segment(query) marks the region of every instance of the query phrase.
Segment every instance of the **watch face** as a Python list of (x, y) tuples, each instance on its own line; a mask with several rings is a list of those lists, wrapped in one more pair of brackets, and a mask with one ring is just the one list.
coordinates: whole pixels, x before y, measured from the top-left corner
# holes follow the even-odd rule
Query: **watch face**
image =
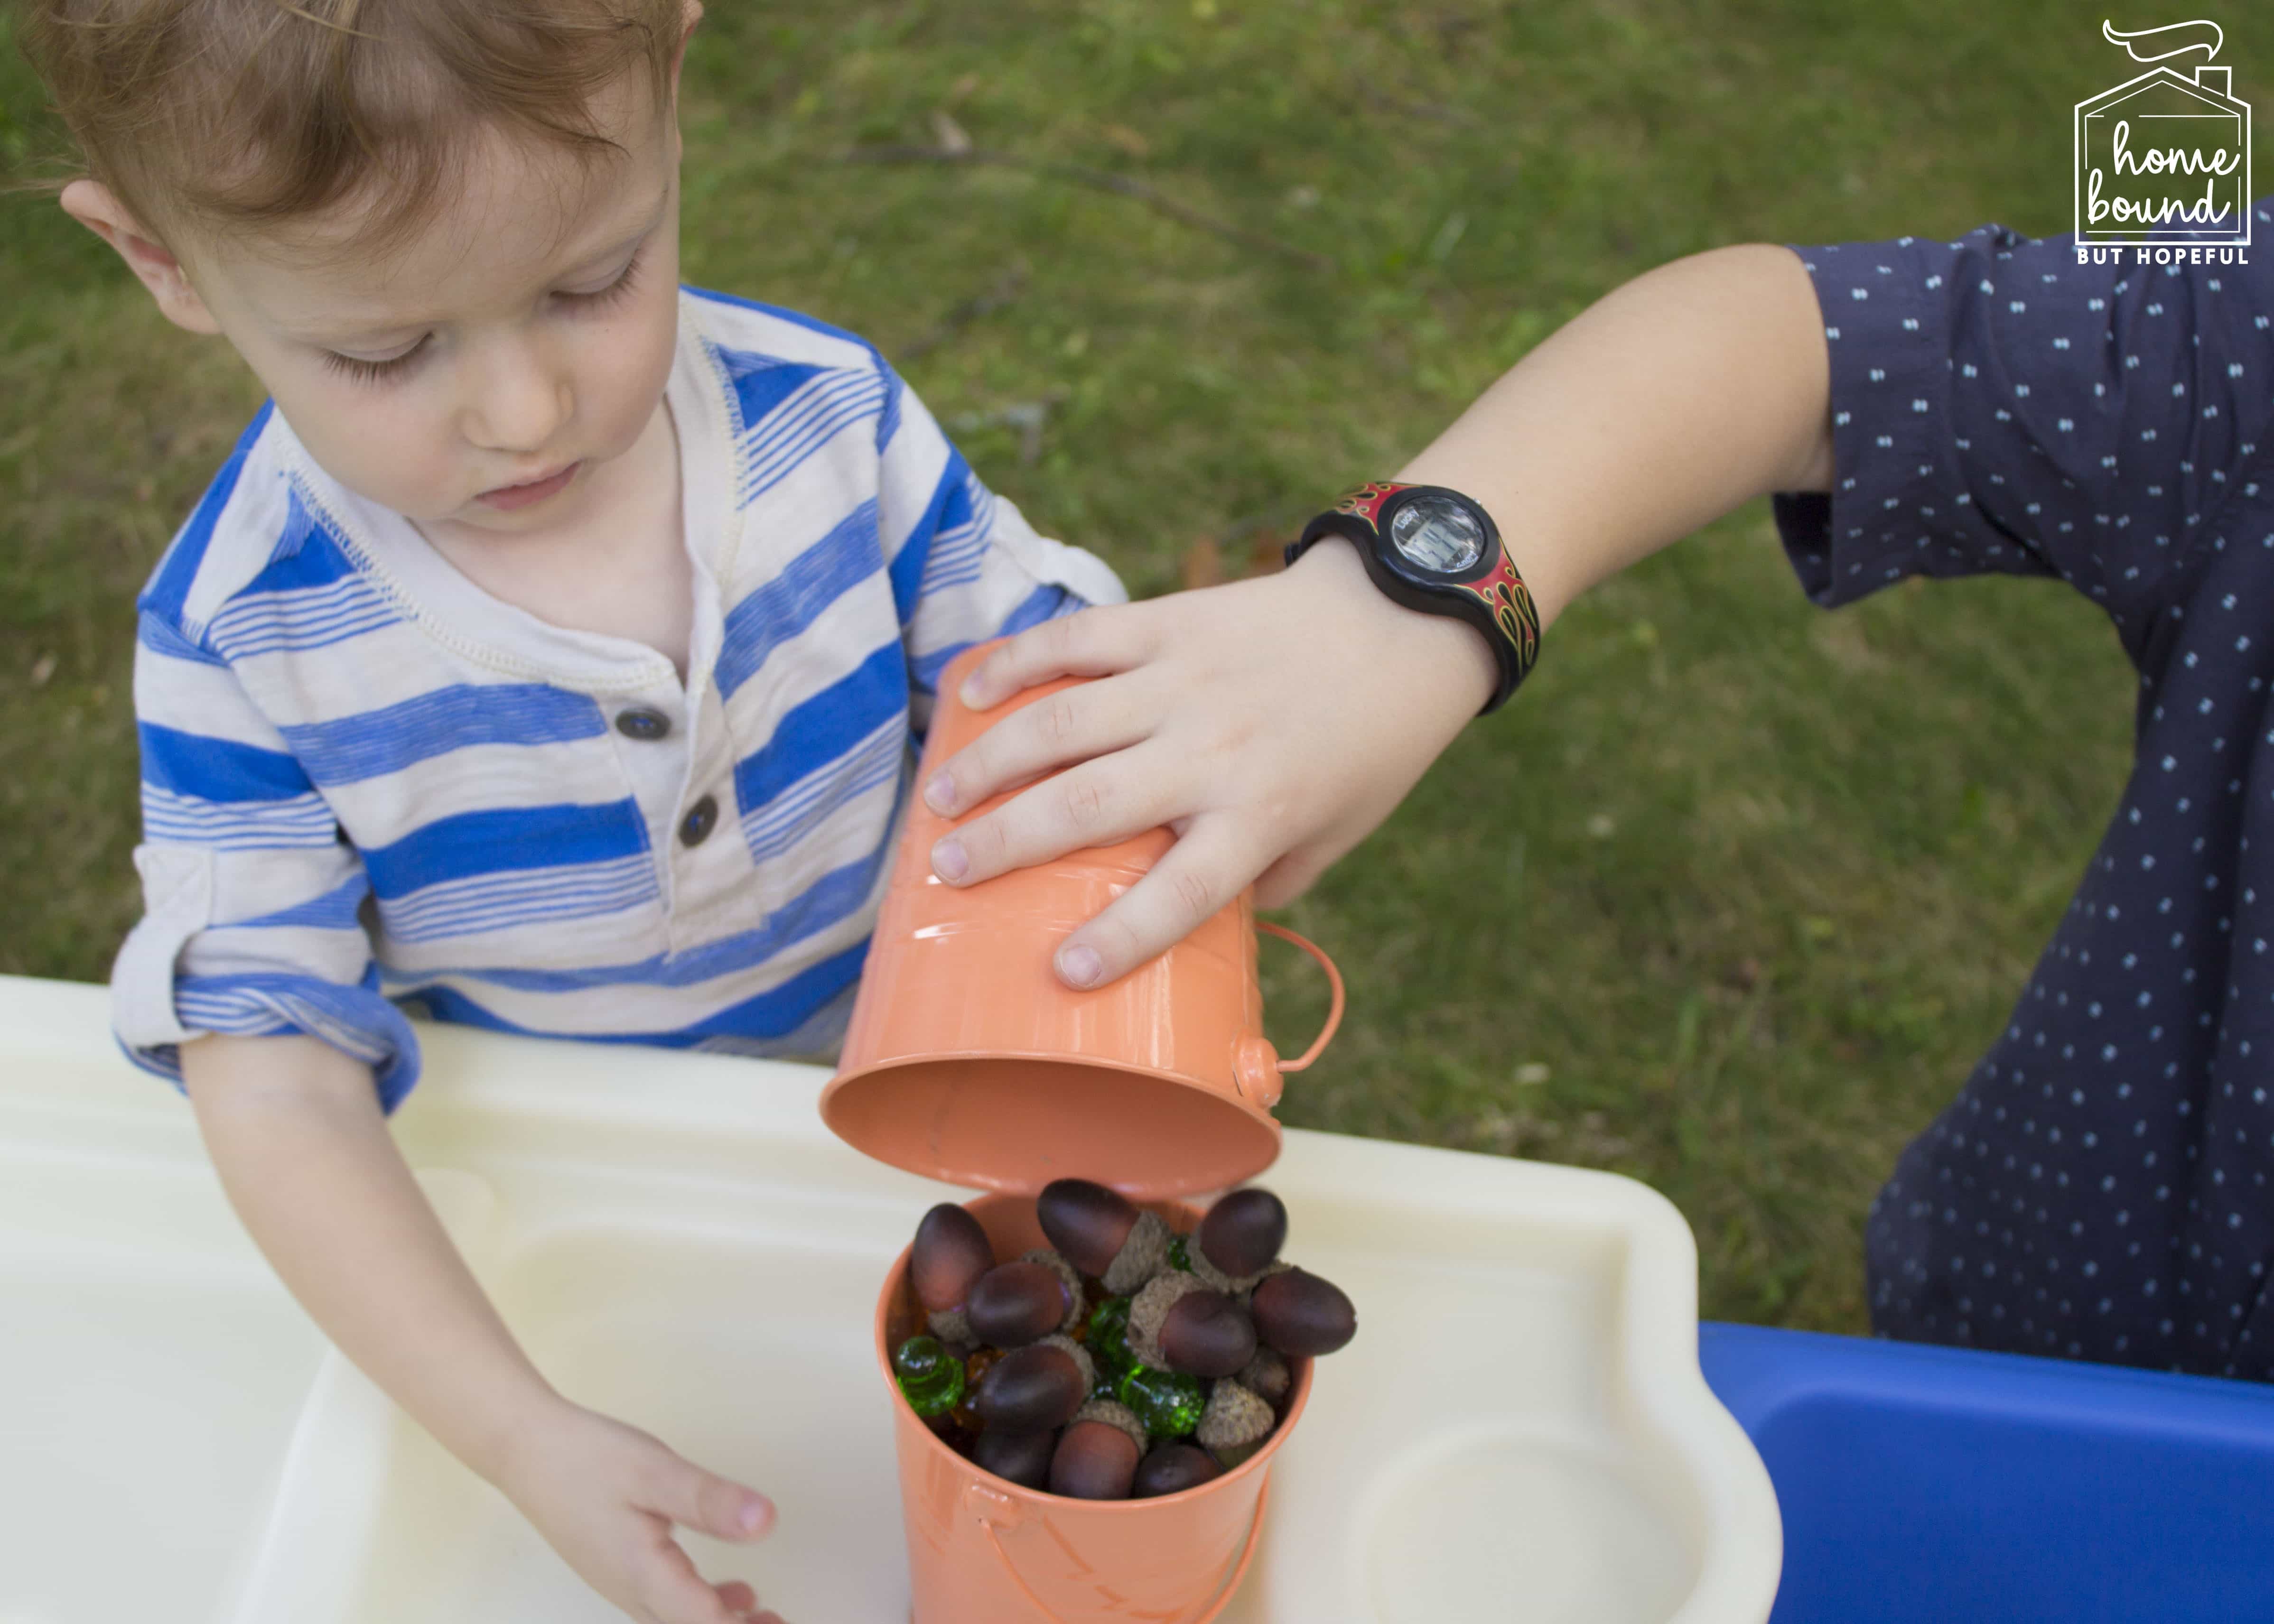
[(1424, 492), (1399, 504), (1390, 517), (1387, 538), (1406, 565), (1430, 575), (1458, 575), (1473, 568), (1484, 555), (1487, 538), (1477, 515), (1464, 503), (1449, 495)]

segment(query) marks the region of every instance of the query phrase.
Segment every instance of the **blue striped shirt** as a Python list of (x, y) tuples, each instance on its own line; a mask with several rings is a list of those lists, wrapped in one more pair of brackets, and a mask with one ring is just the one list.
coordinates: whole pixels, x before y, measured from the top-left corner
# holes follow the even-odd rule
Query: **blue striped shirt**
[[(970, 643), (1126, 594), (1098, 559), (1035, 535), (1013, 505), (985, 490), (918, 401), (867, 343), (795, 313), (687, 289), (667, 397), (680, 442), (686, 536), (697, 589), (687, 678), (644, 644), (550, 625), (475, 588), (398, 515), (353, 495), (316, 466), (281, 417), (264, 408), (169, 548), (141, 596), (135, 678), (146, 838), (135, 853), (147, 907), (113, 969), (115, 1030), (138, 1064), (178, 1079), (178, 1042), (199, 1033), (312, 1034), (371, 1064), (390, 1109), (417, 1079), (417, 1043), (402, 1010), (516, 1032), (767, 1053), (819, 1053), (835, 1041), (850, 1004), (940, 667)], [(709, 801), (714, 828), (690, 841), (686, 820)], [(653, 711), (644, 728), (616, 726), (626, 710)]]

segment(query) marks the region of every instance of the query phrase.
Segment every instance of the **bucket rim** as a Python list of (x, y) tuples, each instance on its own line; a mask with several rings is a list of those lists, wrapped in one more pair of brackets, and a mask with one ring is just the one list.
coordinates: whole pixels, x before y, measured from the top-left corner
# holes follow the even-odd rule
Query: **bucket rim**
[[(1023, 1502), (1038, 1502), (1046, 1506), (1079, 1506), (1099, 1513), (1135, 1512), (1146, 1507), (1176, 1504), (1198, 1497), (1255, 1470), (1268, 1470), (1269, 1462), (1307, 1405), (1315, 1359), (1302, 1356), (1284, 1356), (1289, 1364), (1291, 1383), (1285, 1407), (1271, 1433), (1249, 1459), (1207, 1481), (1174, 1493), (1120, 1500), (1090, 1500), (1026, 1487), (994, 1474), (955, 1450), (910, 1411), (906, 1412), (925, 1436), (927, 1449), (939, 1451), (960, 1467), (976, 1474), (991, 1490)], [(874, 1316), (874, 1342), (880, 1371), (886, 1383), (891, 1402), (900, 1410), (907, 1410), (891, 1365), (888, 1325), (891, 1308), (907, 1274), (913, 1248), (913, 1240), (900, 1252), (885, 1276)], [(968, 1209), (980, 1205), (1034, 1199), (1030, 1194), (988, 1190), (960, 1204)], [(1144, 1208), (1175, 1207), (1195, 1220), (1200, 1214), (1190, 1204), (1173, 1197), (1136, 1202)]]
[(870, 1060), (835, 1072), (823, 1089), (817, 1106), (824, 1124), (842, 1140), (874, 1160), (957, 1188), (985, 1193), (1031, 1197), (1062, 1174), (1008, 1171), (998, 1174), (948, 1176), (938, 1167), (886, 1155), (876, 1146), (853, 1135), (840, 1119), (844, 1096), (859, 1084), (923, 1066), (1013, 1062), (1056, 1066), (1075, 1066), (1173, 1085), (1223, 1107), (1264, 1133), (1269, 1154), (1251, 1168), (1245, 1166), (1227, 1182), (1218, 1172), (1203, 1172), (1191, 1181), (1133, 1178), (1096, 1180), (1139, 1203), (1175, 1201), (1186, 1195), (1232, 1185), (1262, 1175), (1277, 1161), (1285, 1129), (1270, 1109), (1235, 1086), (1231, 1092), (1182, 1072), (1120, 1060), (1047, 1050), (985, 1048), (891, 1056)]

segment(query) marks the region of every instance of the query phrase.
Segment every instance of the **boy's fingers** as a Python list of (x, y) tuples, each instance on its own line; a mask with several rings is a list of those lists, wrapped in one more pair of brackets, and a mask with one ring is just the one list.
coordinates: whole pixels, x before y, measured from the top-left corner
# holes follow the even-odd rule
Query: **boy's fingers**
[(731, 1581), (716, 1587), (719, 1600), (731, 1610), (739, 1613), (746, 1613), (755, 1609), (757, 1603), (756, 1591), (747, 1583), (741, 1581)]
[(646, 1565), (638, 1580), (638, 1599), (649, 1616), (661, 1624), (740, 1624), (735, 1611), (728, 1606), (719, 1590), (703, 1580), (684, 1551), (665, 1533), (662, 1537), (653, 1561)]
[(1150, 618), (1144, 605), (1091, 606), (1018, 633), (984, 658), (964, 680), (960, 696), (966, 707), (983, 710), (1024, 689), (1064, 675), (1098, 676), (1126, 670), (1142, 658), (1147, 646), (1144, 632)]
[(938, 816), (952, 816), (1007, 787), (1070, 762), (1086, 760), (1124, 747), (1144, 736), (1148, 729), (1123, 680), (1084, 684), (1038, 699), (995, 722), (969, 744), (941, 763), (922, 787), (926, 805)]
[(1118, 979), (1176, 944), (1231, 902), (1252, 878), (1260, 864), (1246, 843), (1228, 833), (1221, 820), (1196, 820), (1144, 877), (1096, 918), (1070, 934), (1053, 956), (1053, 966), (1061, 980), (1076, 988), (1096, 988)]
[(725, 1540), (741, 1542), (757, 1539), (771, 1530), (776, 1516), (775, 1507), (766, 1497), (697, 1467), (673, 1455), (653, 1473), (644, 1507), (677, 1523)]
[(984, 816), (968, 823), (935, 844), (930, 856), (935, 873), (953, 884), (968, 884), (1081, 849), (1123, 840), (1164, 823), (1171, 816), (1167, 773), (1146, 771), (1151, 751), (1142, 747), (1084, 763), (1035, 785)]

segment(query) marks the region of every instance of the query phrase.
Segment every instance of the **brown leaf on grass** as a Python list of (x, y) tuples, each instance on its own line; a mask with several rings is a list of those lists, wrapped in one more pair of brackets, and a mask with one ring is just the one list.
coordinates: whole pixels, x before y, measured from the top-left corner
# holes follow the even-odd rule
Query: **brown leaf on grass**
[(947, 93), (945, 105), (951, 108), (960, 104), (978, 89), (982, 82), (980, 76), (975, 72), (967, 72), (953, 82)]
[(1245, 574), (1250, 577), (1272, 575), (1284, 568), (1284, 542), (1266, 532), (1255, 538), (1251, 549)]
[(58, 663), (56, 656), (49, 652), (40, 657), (32, 666), (29, 675), (31, 686), (36, 688), (44, 687), (53, 676)]
[(956, 156), (968, 154), (973, 149), (972, 139), (945, 108), (934, 109), (932, 117), (932, 127), (938, 148), (942, 153)]
[(1142, 133), (1127, 125), (1117, 123), (1108, 123), (1101, 127), (1101, 133), (1109, 143), (1131, 157), (1141, 161), (1150, 156), (1150, 143)]
[(1181, 562), (1181, 579), (1186, 590), (1217, 585), (1224, 580), (1224, 562), (1220, 547), (1213, 537), (1203, 536), (1193, 542), (1185, 552)]

